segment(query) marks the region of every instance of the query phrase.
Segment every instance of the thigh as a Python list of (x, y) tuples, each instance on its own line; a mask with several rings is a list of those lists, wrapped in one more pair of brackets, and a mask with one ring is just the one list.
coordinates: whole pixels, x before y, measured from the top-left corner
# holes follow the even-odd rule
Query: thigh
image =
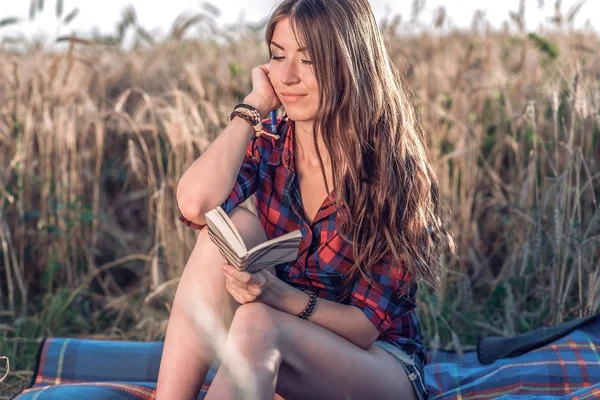
[[(199, 309), (210, 308), (228, 327), (239, 304), (228, 292), (225, 287), (225, 277), (220, 267), (227, 262), (216, 245), (211, 241), (205, 226), (199, 233), (196, 244), (183, 271), (174, 301), (174, 309), (182, 307), (190, 314), (197, 314)], [(266, 240), (266, 235), (257, 217), (250, 211), (242, 207), (237, 207), (228, 214), (230, 218), (247, 245), (254, 246)]]
[(244, 207), (238, 206), (228, 214), (230, 218), (243, 239), (247, 249), (249, 249), (267, 240), (266, 234), (258, 217), (252, 212)]
[[(185, 267), (184, 274), (188, 274), (190, 279), (195, 280), (200, 279), (208, 281), (212, 284), (222, 281), (224, 286), (224, 279), (222, 271), (218, 266), (227, 262), (216, 245), (213, 243), (208, 234), (208, 229), (206, 226), (200, 230), (195, 246)], [(240, 234), (247, 248), (251, 248), (267, 240), (267, 237), (257, 216), (250, 211), (242, 207), (237, 207), (229, 213), (229, 217)]]
[[(195, 245), (182, 274), (176, 293), (168, 324), (164, 346), (161, 358), (160, 369), (157, 386), (157, 395), (161, 398), (196, 398), (210, 366), (214, 359), (214, 349), (226, 336), (235, 312), (240, 305), (229, 293), (225, 287), (225, 278), (220, 267), (225, 261), (218, 248), (211, 242), (206, 227), (200, 231)], [(258, 220), (249, 210), (237, 208), (230, 213), (230, 218), (249, 243), (263, 240), (264, 232)]]
[(313, 323), (273, 309), (281, 335), (278, 343), (283, 361), (278, 374), (277, 393), (287, 400), (313, 398), (326, 399), (416, 399), (416, 395), (404, 369), (397, 359), (377, 345), (365, 350), (324, 328)]
[[(264, 242), (268, 239), (259, 219), (253, 212), (243, 207), (239, 206), (234, 209), (229, 215), (230, 218), (242, 238), (247, 249), (250, 249)], [(270, 267), (265, 269), (275, 275), (276, 273), (274, 267)]]

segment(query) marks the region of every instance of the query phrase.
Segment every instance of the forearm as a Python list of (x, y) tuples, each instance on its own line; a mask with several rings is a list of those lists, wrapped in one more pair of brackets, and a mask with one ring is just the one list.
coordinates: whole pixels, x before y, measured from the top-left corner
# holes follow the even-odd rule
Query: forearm
[[(347, 305), (319, 298), (315, 309), (311, 316), (308, 317), (308, 320), (325, 328), (364, 349), (368, 349), (377, 338), (377, 334), (376, 330), (363, 311), (358, 308), (351, 305)], [(301, 313), (308, 304), (309, 295), (291, 286), (275, 277), (278, 282), (275, 282), (271, 285), (274, 286), (268, 295), (260, 300), (266, 304), (281, 311), (294, 315)]]
[(234, 118), (204, 152), (186, 171), (180, 179), (177, 189), (177, 202), (183, 216), (187, 219), (198, 224), (205, 224), (204, 213), (220, 204), (226, 199), (234, 184), (242, 163), (249, 142), (253, 134), (253, 129), (247, 122), (240, 118)]
[[(253, 129), (243, 118), (235, 117), (204, 152), (185, 172), (179, 182), (177, 189), (177, 202), (183, 216), (187, 219), (197, 224), (205, 224), (204, 213), (219, 205), (226, 199), (234, 185), (240, 169), (247, 148), (254, 133)], [(256, 98), (247, 97), (244, 102), (257, 108), (262, 115), (267, 112)]]

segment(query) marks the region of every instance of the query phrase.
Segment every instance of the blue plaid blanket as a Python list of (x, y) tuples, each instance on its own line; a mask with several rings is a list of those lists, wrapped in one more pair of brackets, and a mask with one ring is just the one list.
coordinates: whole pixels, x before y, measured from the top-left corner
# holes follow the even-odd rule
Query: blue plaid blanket
[[(561, 337), (547, 336), (553, 340), (535, 348), (524, 346), (518, 339), (496, 342), (482, 363), (482, 351), (473, 351), (461, 355), (449, 352), (439, 352), (432, 357), (425, 369), (428, 391), (431, 399), (520, 399), (533, 397), (547, 399), (600, 399), (600, 315), (589, 319), (582, 327), (575, 325)], [(30, 387), (17, 396), (14, 400), (79, 399), (153, 399), (162, 349), (162, 342), (138, 342), (104, 341), (62, 338), (47, 338), (40, 347), (37, 367)], [(494, 359), (488, 355), (496, 352), (499, 356), (512, 346), (512, 353), (522, 350), (522, 354)], [(203, 399), (216, 371), (211, 369), (199, 397)]]

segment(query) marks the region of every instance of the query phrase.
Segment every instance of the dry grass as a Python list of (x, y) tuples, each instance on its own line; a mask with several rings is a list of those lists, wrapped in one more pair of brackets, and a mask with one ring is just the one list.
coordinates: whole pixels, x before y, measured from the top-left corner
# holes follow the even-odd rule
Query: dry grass
[[(225, 126), (230, 108), (250, 91), (250, 69), (267, 58), (259, 29), (243, 28), (244, 42), (214, 32), (208, 40), (184, 40), (183, 30), (204, 20), (197, 18), (178, 23), (170, 39), (152, 42), (138, 29), (140, 44), (132, 50), (122, 50), (118, 36), (100, 42), (70, 39), (66, 53), (32, 47), (26, 53), (0, 52), (0, 310), (0, 353), (15, 359), (14, 369), (31, 369), (38, 336), (61, 335), (138, 340), (161, 340), (177, 280), (195, 242), (195, 233), (177, 222), (175, 191), (179, 177)], [(600, 150), (600, 39), (592, 34), (557, 28), (533, 35), (487, 31), (480, 20), (470, 32), (430, 33), (399, 36), (393, 19), (383, 24), (393, 58), (414, 92), (445, 201), (452, 212), (450, 224), (458, 244), (459, 259), (443, 257), (447, 270), (442, 291), (421, 290), (419, 307), (428, 347), (465, 349), (479, 336), (491, 334), (509, 335), (600, 311), (600, 214), (597, 203)], [(436, 23), (444, 27), (443, 14)]]

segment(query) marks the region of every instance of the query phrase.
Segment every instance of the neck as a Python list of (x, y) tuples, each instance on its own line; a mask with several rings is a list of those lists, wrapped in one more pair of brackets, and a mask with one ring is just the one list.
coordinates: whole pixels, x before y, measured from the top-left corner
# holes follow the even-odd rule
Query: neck
[[(313, 121), (300, 121), (293, 123), (295, 124), (294, 131), (294, 136), (296, 144), (296, 152), (295, 157), (305, 165), (312, 166), (319, 166), (319, 161), (316, 149), (313, 143), (313, 128), (314, 124)], [(329, 155), (325, 145), (320, 135), (318, 138), (318, 145), (324, 165), (326, 165), (330, 163)]]

